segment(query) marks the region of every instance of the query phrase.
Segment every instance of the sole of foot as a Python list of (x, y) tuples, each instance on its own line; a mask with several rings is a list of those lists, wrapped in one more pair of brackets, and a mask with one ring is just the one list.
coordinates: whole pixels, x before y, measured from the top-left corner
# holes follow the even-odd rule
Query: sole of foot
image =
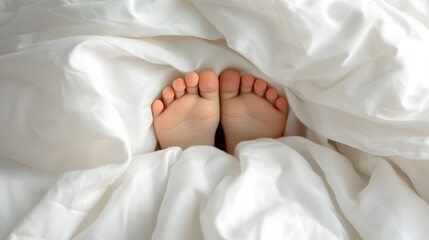
[(225, 70), (220, 76), (220, 118), (221, 124), (224, 130), (227, 152), (233, 154), (235, 147), (239, 142), (261, 138), (277, 138), (282, 136), (284, 131), (288, 109), (288, 105), (287, 100), (279, 95), (276, 89), (269, 87), (267, 83), (261, 79), (255, 79), (252, 75), (248, 74), (241, 76), (237, 71), (231, 70)]
[(204, 70), (199, 73), (191, 72), (186, 74), (184, 78), (178, 78), (169, 86), (163, 89), (161, 98), (154, 101), (152, 105), (152, 111), (155, 131), (161, 150), (173, 146), (178, 146), (184, 149), (194, 145), (205, 145), (214, 146), (215, 135), (219, 122), (220, 115), (219, 108), (219, 82), (217, 74), (210, 70)]

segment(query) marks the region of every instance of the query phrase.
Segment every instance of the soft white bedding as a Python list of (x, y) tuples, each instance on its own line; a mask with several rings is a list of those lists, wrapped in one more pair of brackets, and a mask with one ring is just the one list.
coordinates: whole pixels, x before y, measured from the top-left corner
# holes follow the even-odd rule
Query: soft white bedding
[[(68, 0), (0, 0), (0, 239), (397, 239), (426, 239), (429, 234), (429, 25), (429, 2), (421, 0), (307, 1), (283, 0), (180, 0), (139, 1), (127, 0), (104, 1)], [(260, 139), (239, 144), (233, 157), (213, 147), (199, 146), (186, 149), (174, 148), (157, 151), (150, 106), (163, 87), (189, 71), (198, 71), (209, 68), (219, 73), (228, 67), (263, 78), (288, 98), (291, 111), (284, 137), (279, 139)]]

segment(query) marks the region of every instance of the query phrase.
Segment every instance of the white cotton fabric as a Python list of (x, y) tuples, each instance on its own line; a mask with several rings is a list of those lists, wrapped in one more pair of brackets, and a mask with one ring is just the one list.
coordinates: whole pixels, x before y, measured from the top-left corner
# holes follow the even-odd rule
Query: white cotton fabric
[[(96, 1), (70, 0), (0, 1), (0, 239), (378, 239), (426, 239), (429, 234), (429, 53), (429, 3), (425, 1), (366, 0), (362, 1), (228, 0)], [(150, 105), (164, 87), (187, 72), (211, 69), (219, 73), (228, 68), (237, 69), (241, 74), (250, 73), (265, 80), (288, 99), (291, 111), (284, 137), (279, 139), (262, 139), (240, 143), (233, 157), (213, 147), (197, 146), (186, 149), (174, 148), (157, 151)]]

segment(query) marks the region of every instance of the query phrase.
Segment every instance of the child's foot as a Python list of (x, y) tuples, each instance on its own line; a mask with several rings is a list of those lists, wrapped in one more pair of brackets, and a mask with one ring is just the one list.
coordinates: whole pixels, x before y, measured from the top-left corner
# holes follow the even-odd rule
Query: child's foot
[(288, 107), (287, 100), (283, 97), (279, 97), (276, 89), (267, 87), (267, 83), (259, 78), (255, 80), (253, 76), (249, 74), (243, 75), (241, 78), (238, 72), (231, 70), (226, 70), (221, 74), (220, 79), (221, 124), (224, 130), (227, 152), (233, 154), (235, 147), (239, 142), (249, 140), (260, 138), (277, 138), (282, 136), (284, 131)]
[(210, 70), (204, 70), (198, 74), (194, 72), (187, 73), (185, 79), (178, 78), (172, 83), (173, 87), (169, 86), (163, 89), (162, 94), (162, 100), (155, 100), (152, 105), (152, 112), (154, 120), (154, 128), (161, 148), (164, 149), (173, 146), (178, 146), (183, 149), (195, 145), (210, 145), (214, 147), (215, 133), (219, 123), (219, 82), (216, 73)]

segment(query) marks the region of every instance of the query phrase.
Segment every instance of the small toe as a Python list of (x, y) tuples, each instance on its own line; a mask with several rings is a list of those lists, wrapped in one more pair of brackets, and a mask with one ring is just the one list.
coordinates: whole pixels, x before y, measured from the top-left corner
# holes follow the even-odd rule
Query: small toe
[(234, 97), (238, 95), (240, 84), (240, 76), (238, 72), (233, 70), (225, 70), (220, 76), (220, 93), (221, 99), (229, 99)]
[(278, 93), (276, 89), (272, 88), (268, 88), (268, 90), (266, 92), (266, 96), (267, 100), (269, 100), (273, 105), (275, 102), (278, 97)]
[(158, 99), (154, 101), (151, 107), (153, 116), (153, 118), (155, 118), (159, 116), (164, 108), (164, 105), (161, 100)]
[(199, 77), (197, 73), (193, 72), (190, 72), (185, 75), (185, 79), (187, 92), (189, 94), (198, 94), (198, 85)]
[(169, 87), (165, 87), (162, 92), (162, 97), (164, 104), (166, 107), (173, 102), (175, 93), (172, 87), (168, 86)]
[(254, 85), (254, 92), (261, 97), (264, 97), (265, 95), (266, 90), (268, 85), (267, 84), (264, 80), (260, 79), (256, 79)]
[(198, 82), (199, 92), (201, 96), (202, 97), (211, 100), (217, 100), (219, 99), (219, 95), (218, 91), (219, 87), (219, 82), (217, 74), (214, 71), (210, 70), (204, 70), (199, 73), (199, 84)]
[(275, 105), (277, 109), (281, 111), (283, 113), (287, 113), (288, 108), (288, 104), (286, 99), (283, 97), (278, 97), (276, 101), (275, 100)]
[(249, 74), (246, 74), (241, 77), (241, 82), (240, 93), (248, 93), (252, 92), (254, 82), (254, 78), (253, 76)]
[(176, 98), (179, 98), (184, 95), (186, 87), (186, 86), (185, 82), (183, 78), (179, 78), (174, 81), (173, 82), (173, 88), (175, 92)]

